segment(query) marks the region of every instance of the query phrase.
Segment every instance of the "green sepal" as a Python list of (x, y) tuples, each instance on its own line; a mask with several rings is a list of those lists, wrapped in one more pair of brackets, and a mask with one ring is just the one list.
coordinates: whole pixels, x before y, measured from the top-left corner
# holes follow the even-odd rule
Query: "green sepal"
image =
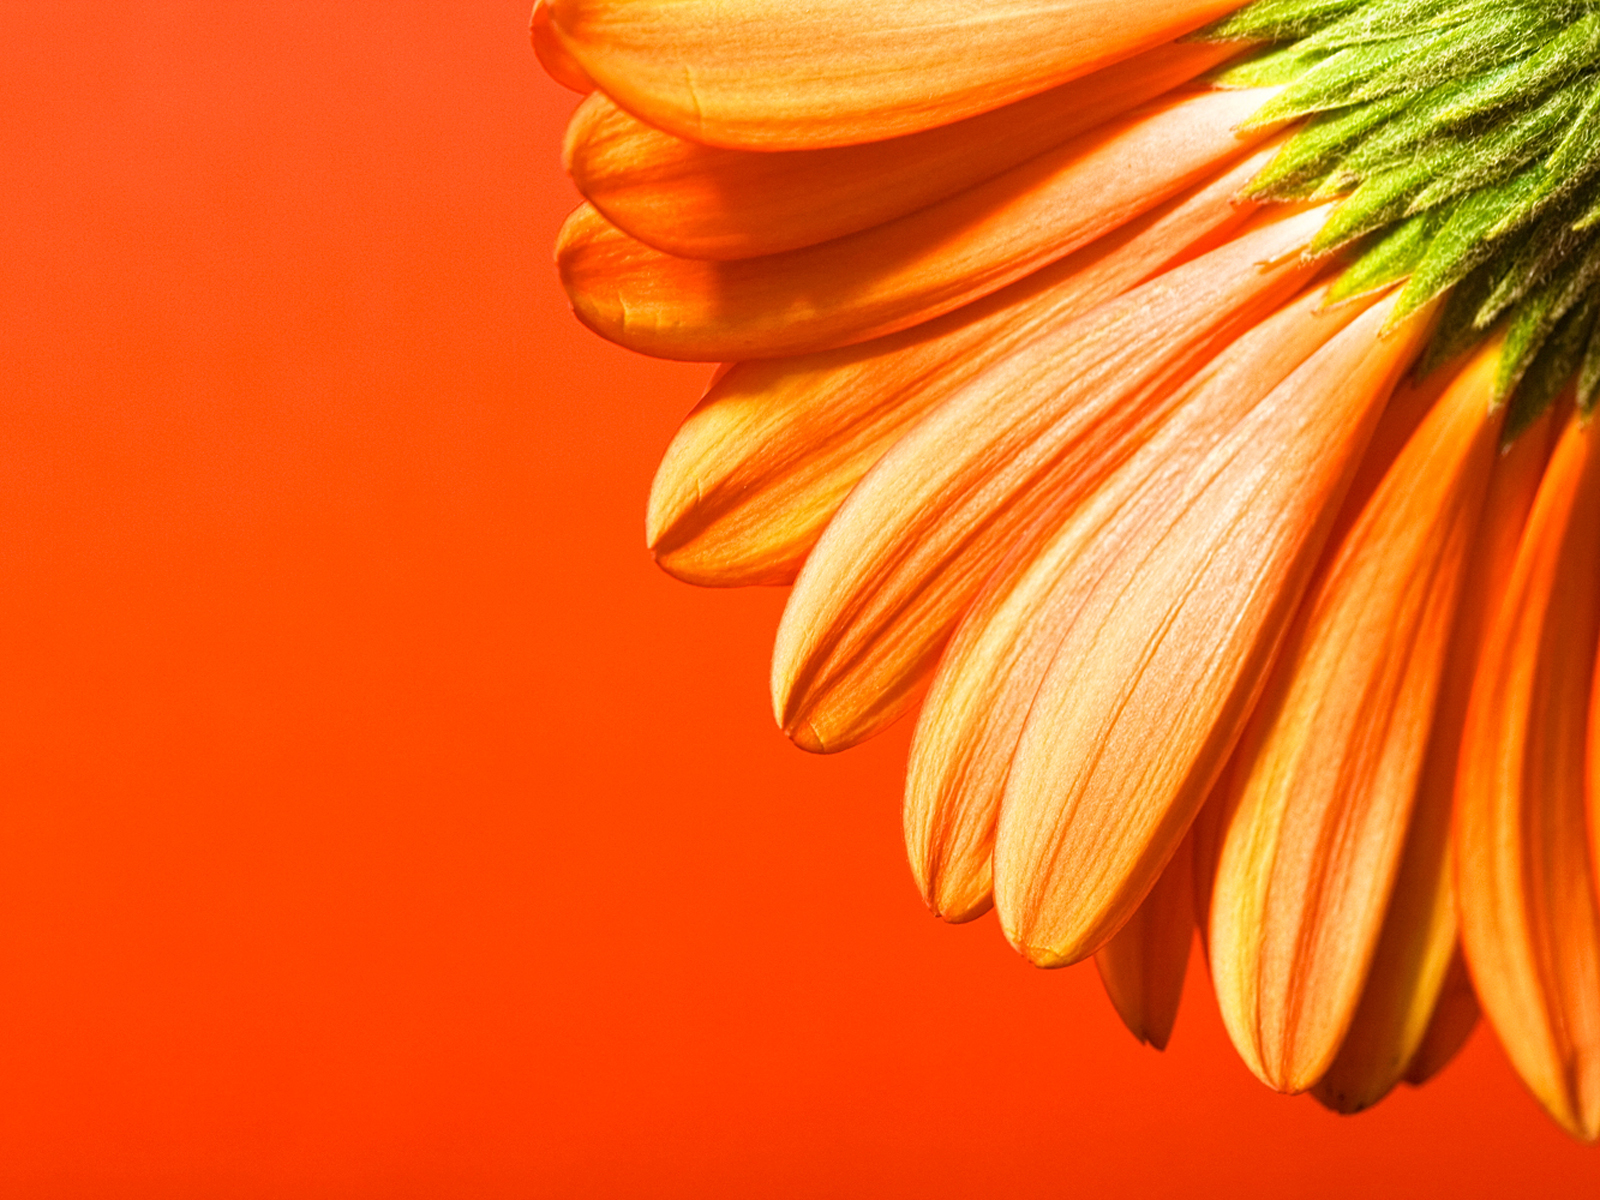
[(1452, 289), (1446, 298), (1428, 346), (1419, 361), (1418, 376), (1426, 375), (1482, 339), (1486, 333), (1474, 323), (1474, 316), (1494, 281), (1489, 263), (1468, 274)]
[(1562, 317), (1535, 356), (1509, 400), (1501, 435), (1503, 443), (1509, 444), (1544, 414), (1577, 370), (1600, 314), (1600, 294), (1591, 288), (1581, 301)]
[(1296, 45), (1265, 47), (1224, 64), (1203, 77), (1211, 86), (1224, 90), (1240, 90), (1253, 88), (1282, 86), (1290, 83), (1327, 56), (1303, 51)]
[(1506, 400), (1518, 385), (1538, 352), (1562, 320), (1578, 303), (1600, 275), (1600, 241), (1595, 241), (1582, 254), (1571, 256), (1520, 303), (1512, 314), (1495, 381), (1496, 400)]
[(1456, 283), (1498, 251), (1497, 240), (1538, 214), (1534, 202), (1544, 175), (1538, 165), (1526, 168), (1498, 187), (1480, 189), (1456, 203), (1411, 277), (1397, 304), (1392, 320), (1398, 321)]
[(1312, 240), (1307, 252), (1315, 255), (1326, 253), (1405, 216), (1412, 198), (1437, 172), (1439, 165), (1427, 155), (1407, 165), (1397, 167), (1366, 179), (1336, 208)]
[(1383, 288), (1409, 276), (1426, 251), (1435, 220), (1434, 214), (1423, 213), (1397, 224), (1358, 256), (1340, 275), (1328, 292), (1328, 303), (1336, 303)]
[(1455, 124), (1511, 103), (1527, 99), (1562, 83), (1572, 75), (1600, 61), (1600, 12), (1590, 12), (1558, 33), (1527, 58), (1487, 73), (1472, 82), (1441, 115), (1443, 120)]
[(1196, 41), (1233, 41), (1278, 40), (1303, 37), (1323, 27), (1351, 10), (1362, 7), (1365, 0), (1259, 0), (1201, 29), (1191, 36)]
[(1338, 163), (1346, 146), (1407, 106), (1408, 98), (1402, 95), (1394, 95), (1340, 112), (1318, 116), (1303, 130), (1287, 142), (1245, 188), (1245, 194), (1262, 199), (1301, 199), (1313, 193)]

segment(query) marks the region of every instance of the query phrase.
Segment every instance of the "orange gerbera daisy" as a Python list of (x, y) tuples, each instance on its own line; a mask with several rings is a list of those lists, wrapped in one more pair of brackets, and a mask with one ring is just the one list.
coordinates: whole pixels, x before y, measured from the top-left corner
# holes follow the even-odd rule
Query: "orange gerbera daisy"
[(1600, 10), (1568, 0), (1048, 0), (782, 4), (775, 0), (538, 0), (533, 44), (550, 75), (581, 92), (564, 159), (585, 201), (560, 232), (556, 261), (578, 317), (606, 338), (649, 355), (725, 363), (667, 451), (649, 500), (648, 543), (666, 571), (700, 585), (793, 584), (773, 655), (772, 694), (778, 725), (805, 750), (842, 751), (918, 709), (903, 811), (912, 873), (932, 912), (959, 923), (995, 907), (1006, 938), (1041, 967), (1095, 958), (1117, 1011), (1140, 1039), (1166, 1044), (1197, 923), (1228, 1032), (1250, 1069), (1270, 1086), (1353, 1112), (1440, 1069), (1484, 1012), (1539, 1103), (1578, 1138), (1600, 1137), (1600, 788), (1600, 461), (1587, 420), (1600, 380)]

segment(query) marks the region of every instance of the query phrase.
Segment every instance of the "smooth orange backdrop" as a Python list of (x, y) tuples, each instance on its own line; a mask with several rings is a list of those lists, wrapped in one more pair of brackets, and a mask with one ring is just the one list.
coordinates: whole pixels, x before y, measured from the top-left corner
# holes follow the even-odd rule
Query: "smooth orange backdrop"
[(559, 133), (576, 98), (541, 77), (526, 40), (527, 0), (482, 3), (13, 0), (6, 8), (0, 91), (0, 392), (0, 755), (0, 1194), (9, 1197), (401, 1197), (1245, 1195), (1596, 1195), (1600, 1153), (1576, 1148), (1534, 1108), (1485, 1032), (1435, 1085), (1352, 1120), (1264, 1092), (1231, 1055), (1197, 967), (1170, 1052), (1138, 1048), (1117, 1025), (1091, 968), (1041, 974), (1006, 950), (992, 920), (950, 929), (924, 915), (903, 862), (897, 807), (905, 728), (837, 760), (805, 757), (773, 731), (765, 698), (765, 659), (781, 592), (698, 593), (659, 574), (642, 547), (643, 502), (654, 462), (708, 371), (638, 359), (601, 343), (571, 320), (550, 266), (550, 242), (574, 197), (558, 169)]

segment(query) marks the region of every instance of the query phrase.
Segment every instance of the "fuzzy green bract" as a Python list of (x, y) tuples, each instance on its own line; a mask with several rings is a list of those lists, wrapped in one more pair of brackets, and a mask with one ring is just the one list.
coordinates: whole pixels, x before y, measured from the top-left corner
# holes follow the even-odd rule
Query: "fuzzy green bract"
[(1448, 290), (1424, 371), (1467, 348), (1504, 321), (1506, 337), (1496, 384), (1496, 403), (1508, 403), (1507, 437), (1525, 429), (1574, 378), (1581, 410), (1590, 413), (1600, 392), (1600, 0), (1593, 4), (1544, 0), (1258, 0), (1196, 35), (1207, 40), (1256, 42), (1250, 52), (1213, 76), (1224, 87), (1282, 86), (1282, 90), (1250, 119), (1253, 126), (1305, 121), (1247, 190), (1259, 200), (1340, 200), (1311, 248), (1313, 253), (1345, 252), (1349, 262), (1333, 289), (1336, 300), (1399, 284), (1396, 321)]

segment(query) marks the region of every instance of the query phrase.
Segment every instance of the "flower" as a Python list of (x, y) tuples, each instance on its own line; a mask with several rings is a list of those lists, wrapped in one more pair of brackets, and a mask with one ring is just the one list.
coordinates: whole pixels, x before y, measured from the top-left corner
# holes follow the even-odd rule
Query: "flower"
[(533, 44), (552, 77), (586, 94), (569, 125), (564, 160), (585, 201), (561, 230), (556, 258), (576, 315), (603, 336), (648, 355), (725, 363), (667, 451), (650, 496), (647, 541), (666, 571), (703, 586), (793, 585), (773, 654), (776, 721), (805, 750), (842, 751), (916, 710), (903, 813), (911, 873), (933, 913), (959, 923), (995, 908), (1008, 941), (1041, 967), (1093, 959), (1129, 1029), (1160, 1048), (1170, 1035), (1197, 923), (1228, 1033), (1251, 1070), (1270, 1086), (1353, 1112), (1440, 1070), (1484, 1013), (1539, 1103), (1576, 1137), (1600, 1138), (1600, 711), (1593, 702), (1600, 631), (1600, 458), (1587, 427), (1600, 379), (1600, 13), (1547, 0), (1255, 0), (1047, 0), (785, 5), (766, 0), (537, 0)]

